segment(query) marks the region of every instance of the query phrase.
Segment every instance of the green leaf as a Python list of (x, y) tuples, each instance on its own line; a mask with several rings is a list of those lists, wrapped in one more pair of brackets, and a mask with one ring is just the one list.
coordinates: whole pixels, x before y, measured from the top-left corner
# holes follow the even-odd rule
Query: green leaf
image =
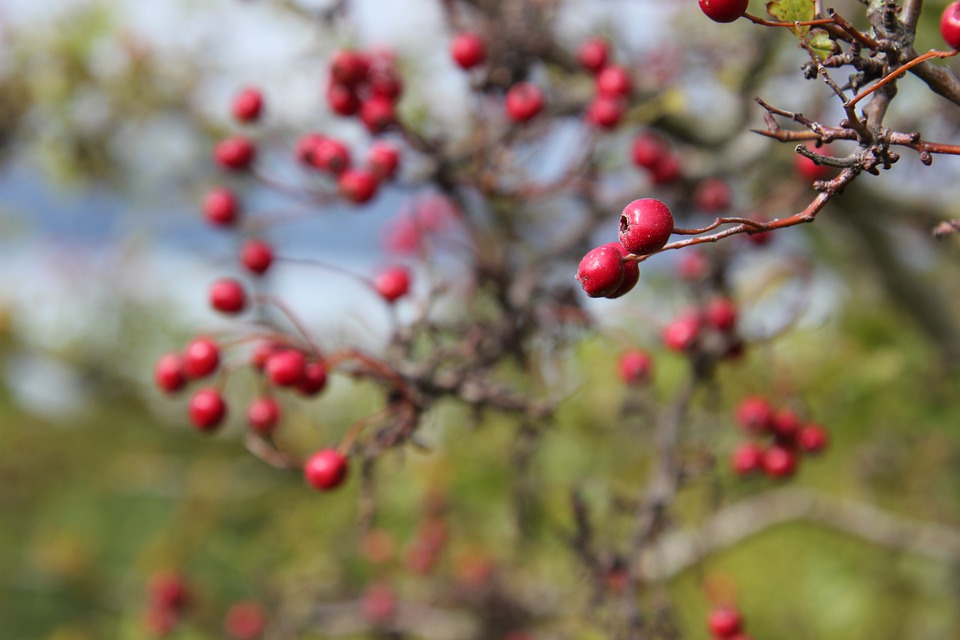
[(836, 43), (832, 40), (827, 32), (818, 29), (811, 32), (806, 43), (807, 48), (815, 54), (822, 60), (837, 52), (837, 48)]
[[(768, 13), (777, 20), (783, 22), (803, 22), (813, 20), (815, 13), (815, 0), (771, 0), (766, 6)], [(805, 35), (810, 27), (790, 28), (799, 36)]]

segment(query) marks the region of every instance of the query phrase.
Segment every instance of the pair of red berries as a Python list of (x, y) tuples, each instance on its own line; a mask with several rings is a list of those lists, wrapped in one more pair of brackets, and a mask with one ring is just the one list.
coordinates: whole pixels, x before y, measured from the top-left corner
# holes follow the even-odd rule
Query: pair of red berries
[(679, 180), (682, 174), (679, 156), (673, 151), (667, 142), (659, 135), (651, 131), (645, 131), (636, 136), (631, 147), (631, 158), (634, 164), (648, 173), (651, 181), (655, 185), (665, 185)]

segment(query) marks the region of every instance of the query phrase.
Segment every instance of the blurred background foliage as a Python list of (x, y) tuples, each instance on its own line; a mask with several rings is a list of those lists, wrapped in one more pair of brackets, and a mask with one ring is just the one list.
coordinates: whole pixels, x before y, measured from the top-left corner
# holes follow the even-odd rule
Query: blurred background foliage
[[(526, 621), (533, 633), (588, 639), (605, 610), (591, 607), (589, 581), (558, 533), (572, 531), (569, 494), (577, 486), (600, 523), (596, 536), (611, 539), (629, 524), (613, 504), (643, 483), (650, 460), (650, 425), (628, 409), (638, 399), (616, 379), (615, 358), (626, 344), (647, 343), (651, 331), (626, 318), (619, 338), (582, 339), (565, 364), (583, 381), (549, 430), (539, 435), (532, 485), (524, 489), (537, 499), (521, 519), (513, 481), (517, 426), (504, 417), (475, 424), (455, 406), (435, 408), (422, 438), (429, 449), (392, 452), (376, 469), (383, 478), (378, 524), (392, 541), (390, 559), (373, 563), (356, 533), (357, 482), (330, 496), (307, 491), (298, 474), (273, 470), (243, 450), (240, 419), (212, 438), (199, 437), (184, 423), (184, 401), (163, 402), (149, 385), (151, 360), (161, 351), (183, 343), (194, 326), (148, 293), (128, 296), (111, 289), (104, 293), (92, 330), (46, 349), (24, 337), (14, 308), (4, 312), (0, 326), (0, 636), (68, 640), (143, 637), (146, 580), (159, 569), (181, 569), (196, 596), (192, 612), (172, 638), (222, 638), (222, 615), (230, 603), (243, 599), (262, 601), (272, 618), (302, 619), (318, 604), (358, 598), (373, 580), (391, 583), (401, 601), (442, 604), (486, 566), (521, 600), (542, 606), (546, 619)], [(794, 405), (829, 428), (834, 445), (825, 457), (805, 464), (794, 485), (883, 508), (905, 518), (960, 529), (960, 403), (957, 390), (957, 242), (929, 242), (930, 222), (943, 216), (942, 198), (923, 198), (914, 190), (857, 190), (840, 201), (851, 215), (827, 215), (802, 233), (804, 245), (840, 292), (823, 320), (751, 349), (743, 361), (725, 365), (689, 420), (695, 443), (715, 464), (704, 479), (680, 498), (681, 524), (695, 524), (724, 504), (767, 491), (769, 481), (737, 482), (725, 459), (739, 437), (730, 417), (733, 405), (749, 392)], [(132, 198), (130, 186), (152, 184), (154, 160), (171, 169), (151, 194), (194, 188), (211, 139), (225, 126), (196, 97), (207, 70), (194, 57), (159, 54), (118, 21), (112, 3), (87, 2), (30, 26), (6, 25), (0, 79), (0, 152), (5, 163), (27, 163), (44, 175), (51, 189), (111, 190)], [(767, 529), (685, 571), (667, 585), (685, 638), (707, 638), (704, 620), (714, 598), (737, 600), (755, 639), (937, 639), (960, 636), (959, 566), (899, 553), (809, 521)], [(286, 427), (283, 438), (304, 453), (339, 437), (348, 423), (374, 405), (374, 390), (337, 381), (330, 393)], [(430, 576), (409, 571), (403, 559), (433, 502), (442, 501), (451, 542)], [(659, 350), (651, 399), (664, 398), (680, 383), (684, 362)], [(925, 183), (949, 195), (956, 162), (944, 157)], [(552, 609), (582, 610), (582, 627), (557, 629), (546, 614)], [(939, 3), (930, 3), (920, 40), (934, 42)], [(643, 610), (655, 617), (667, 594), (652, 586)], [(167, 137), (171, 127), (193, 145), (145, 145)], [(665, 298), (675, 297), (673, 276), (653, 275)], [(949, 112), (939, 127), (948, 134), (959, 119)], [(145, 135), (159, 122), (162, 135)], [(764, 314), (760, 302), (747, 313)]]

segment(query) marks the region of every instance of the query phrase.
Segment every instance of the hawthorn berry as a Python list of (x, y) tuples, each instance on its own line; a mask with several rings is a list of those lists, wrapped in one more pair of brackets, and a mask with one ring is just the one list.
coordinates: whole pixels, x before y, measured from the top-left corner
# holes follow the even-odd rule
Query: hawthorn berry
[(408, 269), (404, 267), (399, 266), (395, 267), (391, 267), (380, 272), (374, 280), (374, 288), (386, 301), (391, 303), (407, 294), (410, 286), (410, 273)]
[(622, 245), (629, 253), (640, 255), (654, 253), (666, 245), (674, 229), (674, 220), (670, 209), (661, 201), (651, 198), (642, 198), (629, 203), (622, 211), (619, 224), (619, 238)]
[(578, 61), (581, 66), (592, 73), (596, 74), (605, 66), (609, 57), (609, 47), (607, 42), (600, 38), (595, 38), (585, 41), (579, 48), (577, 54)]
[[(623, 260), (621, 265), (623, 272), (623, 278), (619, 287), (612, 293), (604, 297), (614, 299), (623, 296), (634, 288), (639, 280), (640, 274), (639, 265), (636, 261), (630, 260)], [(620, 254), (623, 259), (630, 255), (619, 242), (607, 243), (616, 249)]]
[(264, 396), (256, 399), (249, 405), (247, 413), (248, 422), (252, 430), (261, 435), (266, 435), (272, 432), (279, 422), (281, 415), (281, 408), (278, 402), (273, 398), (268, 396)]
[(652, 365), (652, 360), (649, 354), (644, 351), (635, 349), (624, 352), (620, 357), (618, 361), (618, 370), (620, 378), (624, 383), (632, 385), (643, 384), (649, 381), (651, 375)]
[(785, 478), (790, 476), (795, 472), (797, 463), (797, 457), (795, 453), (789, 449), (785, 447), (777, 445), (770, 448), (763, 453), (762, 466), (766, 475), (776, 478)]
[(813, 454), (819, 453), (825, 449), (829, 442), (829, 436), (824, 428), (815, 424), (808, 424), (800, 429), (797, 435), (796, 439), (799, 446), (802, 451)]
[(201, 431), (213, 431), (221, 425), (226, 416), (227, 406), (220, 392), (212, 388), (205, 388), (198, 391), (191, 397), (188, 408), (189, 418), (196, 428)]
[(623, 256), (620, 250), (611, 243), (594, 248), (588, 252), (578, 265), (577, 279), (588, 296), (596, 298), (609, 296), (617, 292), (621, 286), (625, 276)]
[(721, 23), (727, 23), (732, 22), (740, 18), (746, 11), (750, 0), (699, 0), (699, 5), (704, 14), (713, 21)]
[(326, 95), (327, 104), (334, 113), (343, 116), (352, 116), (357, 114), (361, 108), (361, 102), (359, 97), (353, 88), (343, 84), (333, 82), (328, 85)]
[(257, 369), (261, 371), (264, 369), (267, 359), (272, 355), (283, 348), (272, 341), (265, 340), (257, 344), (251, 356), (251, 364)]
[(190, 341), (184, 351), (182, 368), (185, 375), (190, 379), (204, 378), (214, 372), (218, 368), (220, 360), (220, 354), (218, 345), (212, 339), (200, 337)]
[(371, 200), (376, 193), (378, 184), (375, 176), (369, 171), (361, 169), (346, 169), (340, 175), (338, 181), (338, 190), (341, 196), (353, 203), (358, 204), (362, 204)]
[(369, 59), (362, 53), (351, 50), (340, 50), (332, 57), (330, 65), (330, 73), (333, 80), (337, 83), (351, 87), (359, 84), (366, 80), (370, 66)]
[(243, 170), (248, 168), (252, 163), (256, 154), (256, 149), (253, 143), (247, 138), (240, 136), (237, 136), (221, 140), (214, 148), (214, 158), (217, 163), (224, 168), (230, 170)]
[(234, 98), (231, 107), (232, 114), (235, 119), (242, 122), (251, 122), (256, 121), (260, 117), (263, 107), (263, 96), (259, 89), (253, 87), (249, 87), (240, 91)]
[(713, 610), (710, 614), (708, 621), (708, 626), (711, 633), (716, 637), (725, 639), (729, 638), (740, 631), (742, 624), (742, 617), (738, 610), (728, 607), (721, 607)]
[(644, 169), (651, 170), (658, 164), (668, 155), (670, 154), (670, 150), (666, 142), (658, 134), (648, 131), (639, 134), (635, 137), (631, 146), (631, 158), (634, 164), (639, 167)]
[(378, 134), (383, 132), (396, 122), (396, 116), (394, 104), (390, 99), (380, 95), (375, 94), (364, 100), (360, 108), (359, 116), (364, 125), (371, 134)]
[(236, 221), (238, 216), (239, 208), (238, 200), (234, 194), (229, 188), (219, 187), (208, 192), (203, 201), (203, 211), (205, 219), (210, 223), (216, 226), (232, 226)]
[(768, 401), (763, 398), (756, 396), (748, 396), (742, 400), (736, 409), (735, 416), (737, 423), (748, 433), (761, 433), (770, 430), (772, 426), (774, 415), (773, 409)]
[(623, 98), (628, 96), (632, 90), (632, 82), (628, 72), (623, 67), (615, 65), (609, 65), (600, 70), (596, 77), (596, 90), (598, 96), (610, 98)]
[(337, 139), (329, 138), (323, 138), (317, 141), (312, 151), (312, 163), (317, 168), (331, 173), (337, 175), (348, 169), (351, 163), (351, 159), (349, 150), (345, 144)]
[(613, 129), (620, 123), (625, 113), (625, 107), (621, 99), (602, 96), (598, 96), (588, 105), (585, 116), (585, 120), (589, 123), (604, 129)]
[(299, 163), (309, 166), (316, 166), (313, 157), (317, 145), (325, 139), (324, 135), (314, 132), (303, 134), (297, 141), (294, 150), (294, 156)]
[(241, 251), (241, 261), (245, 268), (254, 274), (260, 275), (266, 272), (270, 267), (273, 261), (273, 251), (271, 245), (262, 240), (256, 239), (250, 239), (244, 242)]
[(365, 618), (375, 624), (381, 624), (387, 621), (395, 615), (397, 608), (397, 599), (393, 589), (389, 585), (381, 583), (375, 583), (365, 591), (362, 598), (361, 607)]
[(370, 148), (367, 155), (367, 165), (375, 176), (381, 180), (387, 180), (393, 177), (397, 170), (399, 165), (399, 151), (393, 144), (381, 141), (373, 144)]
[(179, 354), (173, 353), (169, 353), (160, 357), (156, 363), (154, 371), (154, 378), (156, 386), (161, 390), (169, 394), (180, 390), (187, 384), (187, 379), (183, 371), (183, 359)]
[(680, 160), (678, 156), (673, 153), (667, 153), (651, 168), (649, 173), (652, 183), (656, 186), (666, 185), (675, 182), (681, 178), (682, 174)]
[(457, 65), (463, 69), (468, 70), (483, 63), (486, 57), (486, 49), (484, 41), (478, 34), (470, 32), (464, 32), (454, 36), (451, 42), (450, 50), (451, 56)]
[(540, 113), (544, 106), (544, 98), (543, 93), (539, 87), (529, 82), (519, 82), (511, 87), (507, 92), (505, 99), (505, 105), (507, 116), (512, 120), (519, 123), (527, 122)]
[(310, 397), (320, 393), (325, 387), (327, 383), (327, 369), (325, 363), (313, 361), (308, 363), (305, 367), (302, 378), (297, 385), (297, 389), (302, 395)]
[(395, 103), (403, 93), (404, 86), (403, 81), (400, 75), (392, 65), (383, 64), (379, 64), (371, 67), (368, 79), (368, 83), (371, 91), (374, 95), (381, 96), (388, 99)]
[(733, 196), (732, 191), (728, 183), (724, 179), (714, 177), (705, 179), (698, 184), (693, 195), (693, 199), (696, 207), (702, 211), (708, 213), (724, 213), (730, 209), (733, 201)]
[(704, 315), (707, 322), (712, 326), (722, 332), (727, 332), (733, 329), (737, 320), (737, 309), (734, 303), (728, 298), (715, 298), (707, 304)]
[(792, 411), (788, 409), (781, 409), (774, 414), (770, 426), (771, 431), (779, 438), (788, 441), (792, 441), (796, 436), (801, 426), (800, 418)]
[(209, 293), (209, 298), (211, 306), (216, 310), (228, 314), (236, 314), (242, 312), (246, 306), (246, 293), (241, 283), (235, 279), (229, 278), (224, 278), (214, 282), (211, 287)]
[(159, 609), (172, 610), (179, 610), (184, 608), (188, 605), (190, 597), (188, 585), (183, 575), (174, 571), (161, 571), (151, 576), (146, 587), (148, 600), (151, 606)]
[(960, 2), (951, 2), (944, 10), (941, 16), (940, 26), (940, 30), (943, 40), (953, 49), (960, 49)]
[(750, 474), (760, 471), (763, 467), (763, 457), (764, 453), (762, 447), (756, 443), (750, 442), (739, 445), (734, 451), (731, 457), (731, 465), (735, 473), (740, 476), (744, 476)]
[(230, 607), (225, 616), (224, 623), (224, 629), (227, 635), (234, 640), (253, 640), (260, 637), (266, 627), (267, 619), (266, 611), (260, 605), (254, 602), (245, 601), (236, 603)]
[(307, 461), (304, 466), (305, 481), (312, 487), (319, 490), (330, 490), (339, 486), (345, 480), (348, 470), (348, 463), (346, 458), (335, 449), (326, 449), (315, 452)]
[(296, 386), (303, 378), (307, 362), (303, 353), (294, 349), (282, 349), (268, 356), (264, 366), (264, 371), (272, 383), (278, 386)]
[(701, 326), (701, 321), (698, 315), (694, 313), (690, 313), (682, 315), (670, 323), (664, 330), (662, 338), (665, 345), (670, 349), (674, 351), (681, 352), (688, 351), (694, 347), (699, 339)]

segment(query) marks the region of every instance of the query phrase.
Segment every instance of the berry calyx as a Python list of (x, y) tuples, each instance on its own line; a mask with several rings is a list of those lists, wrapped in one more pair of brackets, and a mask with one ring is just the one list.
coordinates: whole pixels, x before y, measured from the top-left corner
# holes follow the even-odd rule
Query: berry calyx
[(644, 255), (658, 251), (666, 245), (674, 229), (674, 218), (669, 208), (661, 201), (651, 198), (643, 198), (631, 202), (624, 208), (620, 218), (619, 235), (620, 242), (627, 251), (633, 254)]
[(357, 204), (362, 204), (371, 200), (376, 193), (378, 183), (376, 178), (370, 171), (359, 169), (347, 169), (340, 174), (338, 182), (338, 188), (340, 195), (350, 202)]
[(740, 631), (742, 624), (742, 616), (737, 610), (729, 607), (723, 607), (712, 610), (708, 620), (708, 626), (712, 634), (719, 638), (729, 638)]
[(246, 296), (244, 288), (240, 282), (231, 278), (225, 278), (214, 282), (209, 291), (209, 298), (211, 306), (218, 311), (228, 314), (236, 314), (242, 312), (246, 306)]
[(620, 357), (618, 363), (618, 370), (621, 380), (625, 383), (631, 385), (640, 385), (648, 382), (651, 376), (652, 364), (652, 360), (650, 356), (647, 352), (635, 349), (624, 352)]
[(240, 136), (237, 136), (220, 141), (214, 148), (214, 160), (222, 167), (229, 170), (243, 170), (249, 168), (255, 157), (256, 153), (256, 149), (253, 143), (247, 138)]
[(220, 392), (212, 388), (205, 388), (196, 392), (190, 399), (188, 409), (190, 420), (199, 431), (213, 431), (221, 425), (226, 416), (227, 406)]
[(305, 356), (299, 351), (292, 349), (283, 349), (268, 356), (264, 366), (264, 371), (272, 383), (278, 386), (296, 386), (303, 378), (307, 362)]
[(463, 69), (468, 70), (483, 63), (486, 56), (486, 49), (484, 41), (478, 34), (470, 32), (465, 32), (455, 35), (451, 42), (450, 50), (451, 56), (457, 65)]
[(940, 26), (940, 32), (945, 43), (953, 49), (960, 49), (960, 2), (953, 2), (946, 7), (941, 15)]
[(755, 473), (763, 469), (763, 457), (764, 453), (762, 447), (756, 443), (748, 442), (741, 445), (735, 449), (731, 457), (731, 465), (735, 473), (739, 476), (743, 476)]
[(521, 82), (512, 86), (508, 91), (505, 98), (505, 107), (508, 118), (516, 122), (521, 123), (529, 121), (542, 111), (544, 104), (544, 97), (540, 87), (528, 82)]
[(263, 107), (263, 96), (259, 89), (253, 87), (249, 87), (240, 91), (234, 98), (231, 107), (231, 112), (234, 118), (241, 122), (251, 122), (256, 121), (260, 117)]
[(576, 278), (588, 296), (596, 298), (609, 296), (617, 292), (624, 279), (624, 264), (621, 252), (611, 243), (594, 248), (586, 254), (579, 264)]
[(187, 379), (183, 371), (183, 359), (179, 354), (173, 353), (169, 353), (160, 357), (156, 363), (154, 371), (154, 378), (156, 386), (162, 391), (169, 394), (175, 393), (183, 388), (187, 384)]
[(273, 397), (265, 396), (256, 399), (248, 406), (247, 417), (250, 426), (253, 431), (261, 435), (268, 435), (273, 431), (279, 422), (281, 415), (281, 409), (279, 404)]
[(632, 90), (632, 81), (627, 71), (622, 67), (615, 65), (610, 65), (603, 68), (596, 76), (596, 89), (598, 96), (610, 98), (623, 98), (628, 96)]
[(727, 23), (732, 22), (740, 18), (746, 11), (750, 0), (699, 0), (699, 5), (704, 14), (713, 21), (721, 23)]
[(184, 351), (182, 368), (185, 375), (190, 379), (199, 379), (211, 374), (218, 368), (220, 359), (219, 347), (212, 339), (200, 337), (195, 339), (188, 344)]
[(348, 470), (348, 463), (346, 458), (334, 449), (324, 449), (313, 454), (306, 462), (304, 466), (304, 474), (306, 482), (312, 487), (318, 490), (330, 490), (339, 486), (345, 480)]
[(601, 70), (606, 64), (609, 57), (609, 46), (606, 41), (600, 38), (594, 38), (586, 41), (579, 48), (577, 54), (577, 59), (580, 65), (587, 70), (595, 74)]
[(205, 197), (203, 203), (203, 214), (207, 222), (216, 226), (232, 226), (236, 221), (238, 216), (239, 208), (238, 200), (231, 190), (223, 187), (219, 187), (211, 190)]
[(386, 301), (391, 303), (402, 297), (408, 293), (411, 281), (409, 269), (397, 266), (386, 269), (378, 274), (374, 280), (374, 288)]
[(245, 268), (256, 275), (261, 275), (267, 271), (272, 264), (274, 256), (272, 247), (263, 240), (251, 239), (244, 242), (241, 251), (241, 261)]

